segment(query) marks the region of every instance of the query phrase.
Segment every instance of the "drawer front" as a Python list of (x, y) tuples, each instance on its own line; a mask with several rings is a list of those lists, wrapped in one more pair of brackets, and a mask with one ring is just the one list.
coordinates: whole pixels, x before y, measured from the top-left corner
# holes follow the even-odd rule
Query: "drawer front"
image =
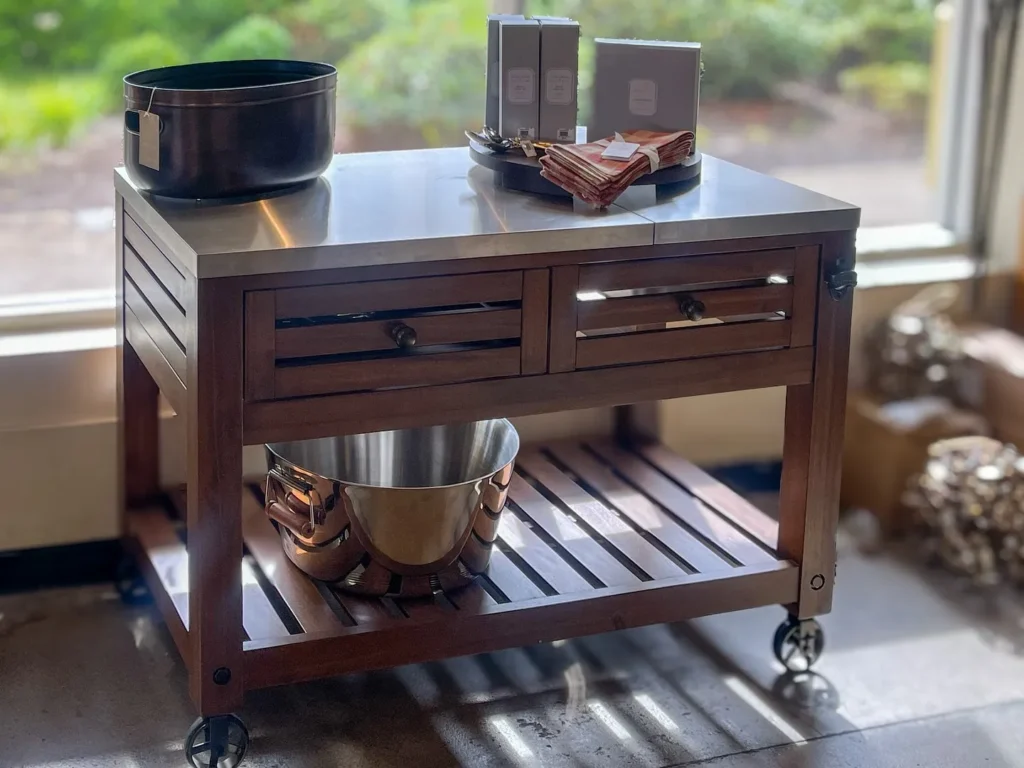
[(817, 246), (764, 251), (597, 264), (578, 267), (555, 268), (552, 280), (551, 372), (721, 355), (812, 344), (817, 290), (818, 250)]
[(537, 373), (537, 358), (545, 369), (548, 273), (546, 269), (303, 287), (251, 292), (246, 295), (246, 395), (249, 401), (434, 385)]

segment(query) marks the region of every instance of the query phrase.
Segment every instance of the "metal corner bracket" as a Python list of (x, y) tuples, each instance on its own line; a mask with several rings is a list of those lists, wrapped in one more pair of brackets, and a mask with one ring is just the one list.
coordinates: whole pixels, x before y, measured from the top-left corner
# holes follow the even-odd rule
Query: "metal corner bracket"
[(833, 300), (840, 301), (852, 289), (857, 285), (857, 273), (853, 270), (837, 270), (827, 275), (825, 281), (830, 295)]

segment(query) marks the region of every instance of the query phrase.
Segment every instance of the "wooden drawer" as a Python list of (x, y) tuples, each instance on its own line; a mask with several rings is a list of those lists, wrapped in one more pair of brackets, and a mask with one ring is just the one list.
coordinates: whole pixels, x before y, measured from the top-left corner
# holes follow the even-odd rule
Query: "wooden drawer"
[(549, 270), (533, 270), (300, 287), (246, 293), (246, 399), (261, 400), (433, 385), (541, 373), (546, 369)]
[(554, 268), (552, 279), (552, 315), (549, 369), (554, 372), (693, 358), (813, 344), (818, 268), (817, 246), (752, 252), (620, 262)]

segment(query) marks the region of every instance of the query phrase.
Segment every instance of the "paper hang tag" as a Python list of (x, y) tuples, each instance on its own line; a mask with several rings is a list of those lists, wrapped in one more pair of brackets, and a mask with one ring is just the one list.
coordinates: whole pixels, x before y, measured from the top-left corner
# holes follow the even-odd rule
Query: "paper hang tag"
[(160, 170), (160, 151), (159, 147), (160, 133), (160, 117), (152, 112), (139, 112), (139, 163), (154, 170)]
[(603, 152), (601, 156), (604, 159), (628, 161), (640, 147), (639, 143), (626, 142), (620, 133), (615, 133), (614, 139)]

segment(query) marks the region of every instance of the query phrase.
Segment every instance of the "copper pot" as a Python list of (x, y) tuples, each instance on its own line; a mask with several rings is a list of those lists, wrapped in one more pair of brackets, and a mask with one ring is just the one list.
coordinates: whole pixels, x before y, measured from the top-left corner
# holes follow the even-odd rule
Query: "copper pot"
[[(139, 189), (160, 195), (182, 198), (220, 198), (252, 195), (279, 189), (317, 178), (328, 166), (332, 158), (336, 121), (336, 69), (329, 64), (297, 61), (255, 60), (197, 63), (136, 72), (124, 78), (125, 113), (124, 158), (126, 171)], [(159, 122), (158, 167), (145, 166), (140, 158), (140, 121), (143, 114), (155, 115)]]
[(418, 596), (466, 585), (487, 567), (519, 444), (518, 434), (507, 420), (494, 420), (267, 445), (266, 514), (278, 523), (284, 549), (293, 563), (309, 575), (351, 591), (373, 595)]

